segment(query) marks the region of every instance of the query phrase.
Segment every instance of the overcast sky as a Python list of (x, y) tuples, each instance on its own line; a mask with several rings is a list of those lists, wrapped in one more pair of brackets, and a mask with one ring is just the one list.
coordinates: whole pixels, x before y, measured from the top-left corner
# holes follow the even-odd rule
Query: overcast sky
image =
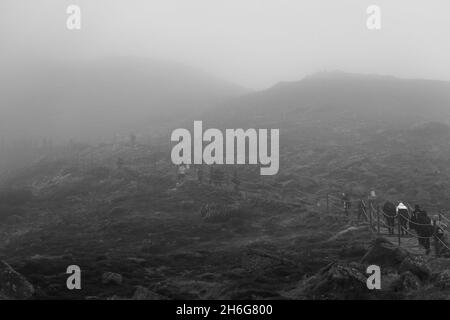
[[(37, 0), (0, 0), (0, 57), (2, 62), (10, 64), (13, 59), (28, 59), (41, 56), (61, 59), (79, 57), (85, 58), (120, 55), (130, 55), (177, 61), (200, 69), (250, 88), (261, 89), (281, 81), (298, 80), (308, 74), (318, 71), (339, 69), (353, 72), (391, 74), (399, 76), (450, 80), (450, 0), (378, 0), (374, 1), (356, 0), (316, 0), (312, 1), (292, 0)], [(66, 7), (71, 4), (80, 5), (82, 12), (82, 31), (68, 31), (66, 27)], [(380, 5), (382, 12), (382, 30), (372, 32), (366, 28), (366, 8), (372, 4)]]

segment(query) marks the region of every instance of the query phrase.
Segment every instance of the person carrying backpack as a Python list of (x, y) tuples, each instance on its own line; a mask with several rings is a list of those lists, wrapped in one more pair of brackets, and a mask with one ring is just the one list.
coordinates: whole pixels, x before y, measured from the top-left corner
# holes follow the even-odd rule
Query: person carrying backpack
[(396, 208), (396, 213), (398, 217), (398, 222), (400, 225), (400, 233), (401, 235), (405, 235), (407, 232), (409, 216), (409, 212), (407, 207), (401, 202), (400, 202)]
[(421, 210), (418, 217), (418, 221), (417, 232), (419, 237), (419, 243), (425, 248), (427, 256), (430, 252), (430, 237), (432, 237), (434, 232), (434, 228), (432, 224), (431, 225), (431, 220), (425, 210)]

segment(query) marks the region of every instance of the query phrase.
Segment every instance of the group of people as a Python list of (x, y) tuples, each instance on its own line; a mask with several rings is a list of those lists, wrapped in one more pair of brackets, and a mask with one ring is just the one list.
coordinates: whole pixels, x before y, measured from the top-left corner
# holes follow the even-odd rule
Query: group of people
[[(439, 215), (434, 215), (430, 218), (426, 210), (421, 209), (420, 205), (415, 205), (414, 210), (406, 203), (400, 201), (396, 204), (390, 201), (386, 201), (383, 206), (381, 212), (385, 219), (385, 224), (388, 230), (389, 234), (394, 234), (396, 218), (398, 222), (398, 231), (401, 236), (409, 234), (415, 235), (418, 239), (418, 244), (424, 248), (428, 255), (431, 250), (431, 240), (433, 237), (435, 250), (437, 256), (441, 255), (446, 247), (445, 231), (448, 226), (442, 221)], [(358, 201), (358, 221), (365, 217), (367, 219), (368, 211), (376, 207), (375, 203), (376, 198), (375, 191), (371, 190), (367, 199), (367, 203), (362, 199)], [(351, 208), (352, 202), (347, 194), (342, 193), (342, 201), (345, 213), (348, 215)]]
[[(209, 172), (208, 179), (209, 180), (205, 181), (204, 167), (203, 165), (197, 165), (193, 167), (196, 169), (197, 181), (200, 183), (208, 183), (215, 186), (220, 186), (225, 182), (226, 178), (225, 172), (216, 166), (214, 165), (209, 166)], [(191, 168), (190, 165), (184, 164), (180, 164), (177, 168), (177, 185), (181, 185), (186, 179), (186, 177)], [(238, 191), (241, 181), (238, 176), (237, 170), (234, 170), (233, 174), (230, 180), (234, 187), (234, 191)]]
[(419, 245), (426, 249), (426, 254), (429, 254), (431, 250), (431, 238), (434, 238), (434, 243), (436, 255), (440, 255), (445, 247), (445, 232), (447, 225), (441, 220), (439, 215), (434, 215), (430, 218), (426, 210), (421, 209), (420, 205), (415, 205), (414, 210), (401, 201), (395, 206), (391, 201), (386, 201), (382, 209), (383, 214), (390, 234), (394, 234), (395, 218), (397, 218), (400, 235), (405, 235), (414, 231)]
[[(367, 203), (362, 199), (361, 198), (358, 202), (358, 220), (362, 219), (361, 218), (367, 210), (371, 206), (375, 203), (376, 198), (376, 194), (374, 189), (371, 189), (367, 198)], [(342, 195), (342, 200), (344, 211), (348, 217), (351, 208), (352, 206), (352, 202), (348, 194), (344, 193)]]

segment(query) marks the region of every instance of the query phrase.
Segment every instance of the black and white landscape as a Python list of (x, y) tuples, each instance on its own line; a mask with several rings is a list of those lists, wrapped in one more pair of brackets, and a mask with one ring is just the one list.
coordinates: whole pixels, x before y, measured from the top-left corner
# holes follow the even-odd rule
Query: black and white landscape
[[(416, 238), (421, 235), (410, 222), (403, 237), (388, 232), (382, 208), (386, 201), (416, 204), (444, 223), (450, 216), (450, 69), (444, 5), (416, 1), (380, 2), (383, 18), (381, 30), (366, 29), (366, 3), (321, 1), (315, 4), (298, 1), (211, 2), (196, 0), (190, 5), (176, 1), (118, 1), (109, 6), (106, 1), (76, 1), (83, 15), (81, 30), (66, 30), (66, 1), (5, 1), (0, 4), (0, 33), (5, 48), (0, 56), (0, 299), (201, 299), (449, 299), (450, 291), (450, 242), (445, 229), (442, 239), (430, 234), (432, 244), (429, 255)], [(195, 120), (202, 120), (205, 129), (250, 128), (279, 129), (279, 172), (274, 175), (260, 175), (260, 165), (191, 165), (182, 179), (171, 159), (171, 132), (180, 127), (191, 131)], [(82, 270), (81, 290), (67, 288), (67, 267), (76, 265)], [(368, 265), (381, 267), (381, 290), (367, 288)], [(360, 199), (366, 202), (371, 190), (377, 191), (373, 206), (361, 214)], [(349, 195), (353, 207), (343, 212), (342, 193)], [(438, 255), (432, 245), (443, 241)]]

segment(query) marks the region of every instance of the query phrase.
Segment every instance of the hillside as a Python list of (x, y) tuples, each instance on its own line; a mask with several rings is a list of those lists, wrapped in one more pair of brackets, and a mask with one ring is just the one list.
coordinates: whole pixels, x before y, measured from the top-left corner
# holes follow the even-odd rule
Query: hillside
[[(231, 99), (226, 108), (209, 110), (204, 117), (208, 126), (280, 128), (280, 171), (278, 175), (261, 177), (253, 166), (224, 167), (225, 178), (220, 185), (209, 182), (206, 165), (204, 181), (197, 181), (196, 168), (191, 168), (184, 183), (176, 186), (176, 168), (170, 163), (170, 144), (140, 140), (127, 142), (58, 146), (27, 168), (7, 177), (0, 199), (0, 255), (36, 287), (36, 298), (116, 299), (120, 298), (215, 299), (351, 299), (381, 299), (448, 298), (448, 252), (440, 258), (416, 256), (372, 235), (363, 221), (358, 221), (355, 207), (347, 218), (337, 206), (326, 209), (326, 194), (338, 195), (346, 191), (354, 201), (365, 198), (372, 187), (376, 190), (380, 206), (385, 200), (403, 200), (426, 208), (432, 216), (442, 210), (448, 215), (450, 186), (450, 128), (447, 123), (449, 99), (448, 83), (422, 80), (404, 80), (387, 77), (335, 73), (316, 75), (296, 83), (284, 83), (267, 90)], [(71, 263), (81, 264), (85, 277), (85, 290), (81, 292), (66, 291), (64, 268)], [(366, 291), (364, 266), (372, 262), (383, 265), (383, 291), (371, 292)], [(236, 168), (240, 183), (237, 190), (231, 176)], [(210, 215), (200, 214), (206, 204), (215, 208)], [(190, 124), (186, 120), (172, 125)], [(404, 238), (414, 244), (417, 239)]]
[[(236, 120), (249, 125), (277, 124), (281, 127), (289, 129), (296, 126), (298, 130), (308, 130), (315, 128), (326, 131), (335, 130), (352, 130), (398, 128), (407, 125), (432, 121), (450, 122), (450, 83), (442, 81), (401, 79), (387, 76), (354, 74), (336, 71), (313, 74), (300, 81), (294, 82), (282, 82), (266, 90), (248, 94), (231, 100), (223, 105), (226, 109), (224, 123), (228, 122), (235, 125)], [(213, 113), (211, 119), (218, 119)]]
[(174, 63), (140, 58), (123, 57), (96, 60), (40, 61), (27, 61), (22, 64), (6, 66), (0, 76), (0, 111), (2, 115), (0, 122), (4, 139), (35, 138), (44, 138), (53, 137), (55, 141), (73, 139), (77, 141), (100, 141), (111, 138), (116, 134), (128, 134), (131, 130), (148, 136), (172, 122), (197, 113), (229, 98), (248, 92), (246, 89), (214, 77), (201, 71)]

